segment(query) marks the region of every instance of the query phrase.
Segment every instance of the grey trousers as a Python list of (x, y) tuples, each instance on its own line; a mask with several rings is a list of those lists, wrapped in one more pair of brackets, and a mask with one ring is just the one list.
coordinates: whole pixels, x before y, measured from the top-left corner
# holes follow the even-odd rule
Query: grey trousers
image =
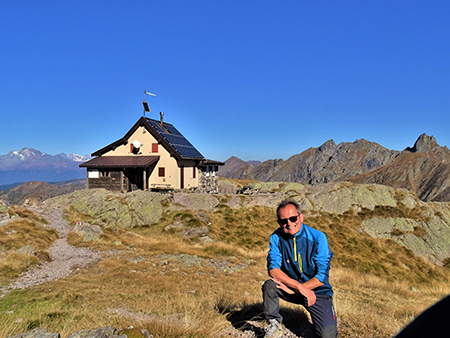
[(263, 309), (266, 320), (275, 319), (281, 323), (282, 323), (283, 319), (279, 312), (279, 298), (291, 303), (303, 305), (310, 314), (312, 319), (315, 332), (318, 338), (336, 338), (338, 335), (336, 314), (334, 309), (332, 296), (326, 295), (316, 295), (316, 303), (308, 307), (306, 298), (302, 295), (298, 293), (292, 295), (288, 294), (276, 287), (278, 285), (271, 280), (267, 280), (262, 287), (263, 295)]

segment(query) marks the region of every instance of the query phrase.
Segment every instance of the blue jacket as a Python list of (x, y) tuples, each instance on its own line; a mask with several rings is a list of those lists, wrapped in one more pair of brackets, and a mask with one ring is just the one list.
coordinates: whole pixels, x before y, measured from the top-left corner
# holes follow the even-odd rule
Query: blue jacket
[(328, 241), (324, 233), (302, 223), (301, 230), (293, 236), (285, 234), (283, 230), (279, 228), (271, 235), (267, 260), (267, 267), (269, 271), (275, 268), (280, 269), (291, 278), (303, 283), (314, 277), (325, 284), (313, 290), (317, 294), (324, 294), (333, 295), (332, 287), (329, 282), (329, 276), (330, 262), (333, 255), (329, 247)]

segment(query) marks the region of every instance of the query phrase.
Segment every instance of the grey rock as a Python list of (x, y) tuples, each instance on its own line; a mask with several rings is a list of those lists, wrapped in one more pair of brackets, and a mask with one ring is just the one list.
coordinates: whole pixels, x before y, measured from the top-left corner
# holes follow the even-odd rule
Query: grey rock
[[(237, 189), (237, 184), (231, 181), (227, 180), (219, 180), (219, 193), (226, 194), (235, 194), (238, 188)], [(219, 171), (220, 173), (220, 168)]]
[(60, 338), (60, 334), (58, 333), (52, 333), (46, 332), (48, 331), (43, 328), (39, 328), (39, 327), (25, 333), (21, 333), (17, 335), (6, 338)]
[(213, 211), (214, 209), (219, 203), (218, 199), (214, 196), (210, 194), (204, 193), (197, 193), (193, 194), (183, 193), (176, 193), (173, 197), (173, 204), (168, 209), (183, 210), (198, 210)]
[(170, 198), (170, 196), (149, 191), (144, 191), (140, 190), (125, 194), (111, 192), (104, 189), (86, 189), (69, 194), (53, 198), (46, 201), (47, 206), (58, 205), (64, 205), (71, 208), (80, 213), (89, 216), (91, 224), (96, 224), (104, 228), (118, 229), (118, 227), (127, 229), (145, 225), (151, 225), (157, 222), (161, 219), (163, 210), (161, 202)]
[(157, 256), (160, 260), (160, 265), (168, 265), (172, 260), (172, 262), (176, 261), (179, 262), (185, 266), (185, 267), (200, 266), (202, 265), (203, 259), (195, 255), (182, 254), (176, 255), (169, 254), (165, 255), (161, 254)]
[(109, 326), (107, 327), (89, 330), (82, 330), (74, 333), (69, 336), (68, 338), (120, 338), (118, 337), (124, 338), (118, 334), (118, 330), (113, 327)]
[(174, 230), (180, 229), (185, 227), (185, 226), (182, 222), (178, 221), (175, 222), (164, 227), (164, 230), (167, 231), (171, 230), (172, 229), (176, 229)]
[(203, 236), (205, 237), (200, 237), (200, 243), (204, 245), (206, 244), (213, 243), (214, 241), (211, 237), (207, 236)]
[(201, 226), (203, 227), (191, 228), (187, 228), (181, 231), (180, 234), (182, 236), (186, 238), (196, 237), (196, 236), (200, 237), (204, 237), (208, 235), (209, 231), (207, 227), (205, 226)]
[(74, 226), (73, 231), (75, 233), (83, 237), (84, 241), (94, 241), (98, 240), (103, 233), (103, 231), (100, 226), (94, 225), (92, 225), (88, 223), (79, 222)]
[(20, 254), (28, 254), (33, 255), (35, 252), (35, 248), (29, 245), (25, 245), (25, 246), (17, 250), (17, 253)]

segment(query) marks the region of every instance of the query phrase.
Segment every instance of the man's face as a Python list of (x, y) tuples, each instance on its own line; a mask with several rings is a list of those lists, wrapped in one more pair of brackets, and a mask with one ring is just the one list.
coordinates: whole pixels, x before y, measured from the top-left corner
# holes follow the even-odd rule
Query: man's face
[[(278, 220), (280, 227), (286, 234), (293, 235), (300, 231), (304, 216), (303, 213), (299, 215), (294, 205), (288, 204), (287, 206), (279, 210), (279, 218)], [(293, 223), (290, 218), (297, 218)]]

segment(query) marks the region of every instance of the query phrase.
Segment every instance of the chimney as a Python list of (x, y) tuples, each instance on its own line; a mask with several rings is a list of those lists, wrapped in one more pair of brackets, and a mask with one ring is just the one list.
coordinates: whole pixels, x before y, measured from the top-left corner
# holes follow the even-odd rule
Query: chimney
[(164, 113), (162, 112), (160, 112), (160, 123), (161, 127), (163, 127), (164, 129), (163, 122), (163, 117)]

